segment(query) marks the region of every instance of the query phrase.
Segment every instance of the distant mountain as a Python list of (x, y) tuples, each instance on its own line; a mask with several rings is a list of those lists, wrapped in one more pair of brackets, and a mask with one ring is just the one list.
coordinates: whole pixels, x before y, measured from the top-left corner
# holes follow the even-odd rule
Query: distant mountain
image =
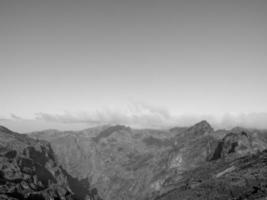
[(17, 199), (22, 200), (45, 200), (49, 199), (72, 200), (81, 200), (85, 199), (96, 200), (100, 200), (94, 189), (90, 189), (88, 181), (80, 181), (70, 175), (58, 165), (55, 155), (51, 147), (47, 142), (35, 140), (25, 135), (16, 133), (4, 127), (0, 126), (0, 200), (4, 199), (13, 200)]
[[(215, 131), (207, 121), (202, 121), (191, 127), (176, 127), (169, 130), (152, 130), (148, 129), (140, 130), (133, 129), (122, 125), (108, 126), (73, 132), (65, 131), (66, 132), (54, 131), (31, 133), (32, 137), (49, 141), (60, 163), (66, 171), (76, 178), (82, 179), (86, 178), (90, 180), (91, 186), (97, 188), (104, 200), (134, 200), (138, 199), (143, 200), (152, 199), (197, 199), (197, 196), (190, 196), (190, 190), (202, 185), (197, 182), (190, 174), (196, 177), (202, 177), (201, 172), (204, 177), (200, 182), (217, 181), (216, 175), (219, 178), (224, 177), (224, 169), (228, 173), (227, 169), (233, 167), (238, 176), (242, 176), (242, 164), (232, 164), (236, 162), (239, 163), (243, 158), (254, 159), (253, 155), (257, 156), (262, 167), (267, 165), (264, 161), (264, 150), (267, 149), (267, 132), (256, 130), (252, 130), (237, 128), (230, 130), (221, 130)], [(227, 196), (227, 200), (244, 194), (238, 193), (239, 195)], [(176, 196), (181, 190), (186, 191), (182, 196)], [(254, 166), (250, 166), (252, 171), (257, 170)], [(230, 187), (228, 191), (232, 191), (235, 189)], [(202, 195), (198, 199), (205, 199)], [(209, 171), (204, 173), (206, 167)], [(219, 199), (226, 199), (221, 197)]]

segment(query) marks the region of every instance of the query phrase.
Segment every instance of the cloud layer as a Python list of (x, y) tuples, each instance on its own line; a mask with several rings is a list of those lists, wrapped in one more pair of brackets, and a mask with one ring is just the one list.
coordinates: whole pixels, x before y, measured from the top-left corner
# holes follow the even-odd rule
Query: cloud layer
[(70, 112), (65, 111), (65, 112), (56, 114), (39, 112), (35, 114), (35, 117), (31, 119), (26, 119), (13, 114), (11, 114), (9, 118), (5, 118), (1, 117), (0, 120), (1, 124), (6, 125), (11, 128), (14, 128), (18, 131), (24, 131), (24, 132), (36, 130), (52, 128), (61, 129), (80, 129), (107, 124), (121, 124), (130, 126), (136, 128), (169, 128), (177, 126), (189, 126), (202, 120), (206, 120), (210, 122), (213, 127), (217, 129), (223, 128), (228, 129), (239, 126), (250, 128), (267, 129), (267, 113), (228, 113), (216, 116), (212, 115), (196, 114), (174, 114), (163, 108), (139, 103), (131, 104), (122, 109), (112, 109), (108, 108), (96, 111)]
[(162, 127), (166, 127), (170, 126), (175, 123), (175, 118), (165, 109), (139, 103), (137, 104), (131, 104), (123, 109), (109, 109), (107, 108), (100, 110), (89, 112), (65, 112), (60, 114), (38, 113), (35, 115), (37, 120), (42, 120), (50, 122), (71, 123), (84, 123), (89, 125), (89, 126), (93, 125), (112, 124), (123, 124), (135, 127), (142, 128), (149, 128), (153, 127), (157, 128)]

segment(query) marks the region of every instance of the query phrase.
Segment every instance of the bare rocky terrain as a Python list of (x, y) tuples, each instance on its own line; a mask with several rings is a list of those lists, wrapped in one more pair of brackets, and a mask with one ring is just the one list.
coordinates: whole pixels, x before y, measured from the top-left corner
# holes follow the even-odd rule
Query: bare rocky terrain
[(56, 157), (51, 147), (47, 142), (35, 140), (25, 135), (16, 133), (4, 127), (0, 126), (0, 199), (17, 200), (77, 200), (85, 199), (96, 200), (100, 200), (96, 189), (91, 188), (87, 180), (79, 180), (73, 177), (58, 164)]
[(175, 127), (169, 130), (135, 129), (123, 125), (97, 127), (79, 131), (66, 131), (48, 130), (26, 134), (19, 134), (1, 126), (0, 131), (0, 199), (32, 199), (51, 200), (55, 199), (66, 200), (138, 200), (184, 200), (203, 199), (233, 200), (252, 199), (262, 200), (267, 198), (267, 131), (247, 129), (238, 127), (231, 130), (214, 130), (207, 121), (202, 121), (191, 127)]
[(175, 127), (169, 130), (153, 130), (149, 129), (139, 130), (120, 125), (98, 127), (80, 131), (60, 131), (52, 130), (30, 133), (31, 137), (41, 140), (47, 140), (51, 145), (61, 166), (72, 176), (80, 180), (87, 180), (93, 188), (97, 188), (100, 196), (105, 200), (167, 199), (262, 199), (266, 197), (266, 167), (267, 132), (265, 131), (236, 128), (229, 130), (214, 130), (205, 120), (191, 127)]

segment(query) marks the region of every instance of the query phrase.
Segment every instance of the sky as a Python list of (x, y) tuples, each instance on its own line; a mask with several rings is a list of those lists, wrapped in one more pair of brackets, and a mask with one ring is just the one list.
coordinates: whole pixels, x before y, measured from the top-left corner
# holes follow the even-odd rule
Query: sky
[(188, 125), (206, 118), (219, 128), (241, 126), (267, 128), (267, 2), (263, 0), (163, 0), (104, 0), (84, 1), (52, 0), (42, 1), (0, 0), (0, 123), (17, 131), (30, 131), (49, 128), (66, 129), (80, 129), (106, 123), (122, 123), (138, 127), (160, 127)]

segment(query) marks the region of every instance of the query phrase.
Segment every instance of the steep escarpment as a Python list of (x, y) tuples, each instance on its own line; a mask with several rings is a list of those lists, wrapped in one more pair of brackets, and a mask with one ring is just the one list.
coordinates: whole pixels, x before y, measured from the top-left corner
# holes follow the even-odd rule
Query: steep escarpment
[(49, 199), (72, 200), (92, 199), (96, 200), (101, 198), (93, 194), (89, 187), (82, 193), (78, 193), (75, 191), (74, 182), (76, 187), (82, 187), (84, 183), (71, 176), (60, 167), (57, 162), (56, 157), (50, 145), (46, 142), (37, 141), (24, 135), (13, 132), (4, 127), (0, 127), (0, 199), (23, 199), (27, 200), (36, 199), (44, 200)]
[(154, 173), (153, 179), (150, 185), (153, 189), (152, 198), (175, 188), (177, 183), (183, 181), (183, 176), (182, 174), (186, 171), (191, 170), (197, 167), (203, 165), (207, 161), (207, 157), (212, 154), (217, 142), (217, 140), (214, 134), (214, 131), (210, 125), (205, 121), (203, 121), (198, 123), (193, 126), (181, 131), (177, 132), (173, 139), (174, 143), (173, 147), (164, 154), (166, 155), (160, 155), (157, 169)]

